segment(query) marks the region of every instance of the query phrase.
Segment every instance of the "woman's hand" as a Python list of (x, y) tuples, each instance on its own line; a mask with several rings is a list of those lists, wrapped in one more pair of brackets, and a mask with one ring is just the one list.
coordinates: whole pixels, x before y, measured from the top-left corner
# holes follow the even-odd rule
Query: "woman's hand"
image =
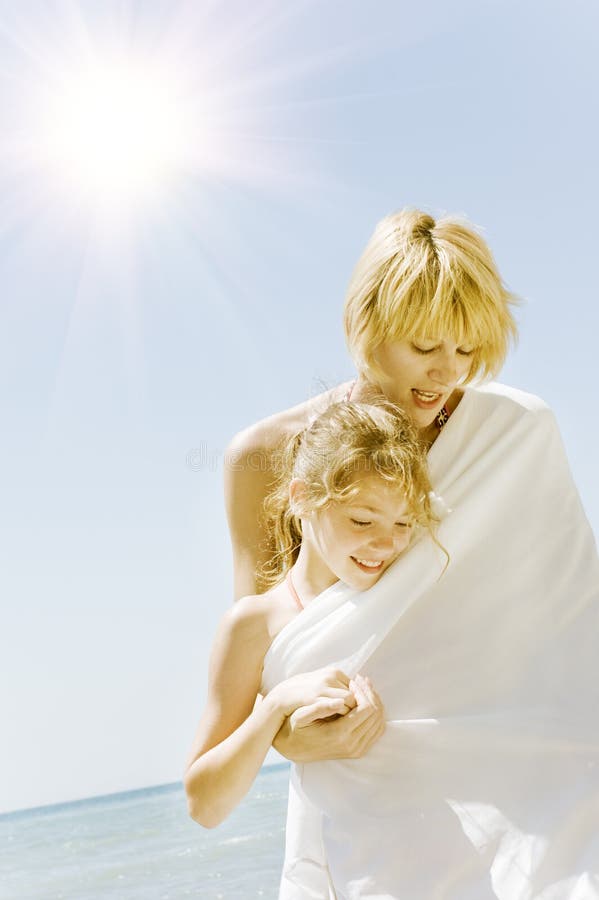
[(307, 673), (303, 673), (293, 676), (278, 684), (270, 691), (265, 699), (286, 717), (293, 715), (300, 707), (304, 712), (298, 721), (305, 723), (336, 714), (344, 715), (356, 706), (357, 700), (350, 686), (350, 679), (345, 673), (333, 667), (329, 666)]
[(283, 724), (273, 742), (274, 749), (293, 762), (310, 762), (319, 760), (362, 757), (385, 731), (384, 708), (368, 677), (358, 675), (348, 683), (357, 701), (356, 706), (345, 714), (327, 719), (313, 714), (318, 711), (318, 701), (296, 710)]

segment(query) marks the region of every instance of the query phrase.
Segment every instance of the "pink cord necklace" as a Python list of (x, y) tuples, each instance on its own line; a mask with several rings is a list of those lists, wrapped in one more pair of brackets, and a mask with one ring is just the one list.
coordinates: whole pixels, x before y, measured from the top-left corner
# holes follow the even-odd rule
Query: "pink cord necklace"
[(286, 584), (291, 595), (295, 601), (299, 609), (301, 610), (305, 609), (296, 590), (293, 584), (291, 573), (291, 569), (287, 573), (285, 580)]

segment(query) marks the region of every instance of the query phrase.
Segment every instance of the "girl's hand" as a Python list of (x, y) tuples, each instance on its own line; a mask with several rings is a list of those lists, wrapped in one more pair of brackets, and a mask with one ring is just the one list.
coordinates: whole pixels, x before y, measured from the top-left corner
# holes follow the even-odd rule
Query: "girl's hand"
[(273, 745), (283, 756), (295, 762), (306, 762), (330, 759), (357, 758), (364, 756), (376, 740), (380, 738), (385, 729), (384, 708), (368, 677), (358, 675), (349, 683), (358, 704), (345, 714), (332, 719), (313, 715), (319, 710), (318, 701), (296, 710), (283, 724), (276, 736)]
[(350, 686), (350, 679), (342, 671), (330, 666), (312, 672), (299, 674), (291, 677), (275, 686), (269, 693), (265, 699), (276, 707), (286, 718), (300, 708), (309, 709), (310, 713), (301, 715), (300, 720), (306, 722), (336, 714), (344, 715), (356, 706), (357, 700)]

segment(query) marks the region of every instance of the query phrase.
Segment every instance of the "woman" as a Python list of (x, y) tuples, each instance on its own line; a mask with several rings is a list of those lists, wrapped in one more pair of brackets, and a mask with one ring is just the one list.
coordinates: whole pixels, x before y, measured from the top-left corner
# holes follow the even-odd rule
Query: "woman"
[(510, 310), (515, 298), (504, 288), (490, 252), (480, 236), (460, 220), (449, 218), (438, 220), (418, 211), (406, 210), (380, 221), (355, 270), (349, 288), (345, 312), (346, 340), (358, 371), (358, 379), (262, 421), (237, 435), (226, 453), (225, 499), (233, 548), (236, 598), (253, 592), (261, 586), (259, 571), (270, 555), (261, 527), (262, 505), (273, 479), (273, 461), (281, 444), (300, 431), (316, 412), (349, 393), (355, 400), (371, 395), (373, 386), (405, 410), (430, 446), (436, 440), (445, 417), (450, 415), (461, 401), (461, 386), (476, 377), (493, 375), (499, 372), (516, 329)]
[(299, 765), (293, 772), (282, 897), (457, 898), (542, 898), (598, 897), (599, 773), (597, 710), (598, 566), (594, 542), (574, 488), (551, 414), (539, 399), (500, 386), (474, 389), (468, 382), (499, 372), (515, 329), (509, 306), (513, 303), (480, 236), (462, 222), (405, 211), (381, 221), (354, 272), (346, 305), (346, 336), (359, 372), (357, 382), (252, 427), (233, 442), (235, 462), (227, 472), (227, 505), (234, 551), (237, 590), (247, 592), (269, 550), (256, 526), (279, 441), (333, 397), (359, 398), (374, 387), (406, 410), (428, 444), (432, 484), (451, 510), (438, 534), (452, 560), (442, 580), (432, 542), (420, 541), (358, 603), (343, 586), (329, 589), (279, 635), (265, 659), (263, 692), (291, 673), (334, 662), (350, 676), (359, 669), (369, 675), (384, 703), (387, 729), (360, 760), (344, 760), (338, 736), (344, 720), (312, 726), (293, 736), (284, 726), (274, 745)]

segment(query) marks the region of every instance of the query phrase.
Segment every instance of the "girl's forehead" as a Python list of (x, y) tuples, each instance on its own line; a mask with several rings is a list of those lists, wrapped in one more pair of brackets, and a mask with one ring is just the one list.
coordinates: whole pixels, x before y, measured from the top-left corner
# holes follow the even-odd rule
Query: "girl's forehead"
[(377, 474), (363, 473), (354, 480), (349, 496), (343, 501), (345, 505), (376, 509), (388, 505), (405, 505), (406, 499), (405, 492), (402, 485), (388, 481)]

